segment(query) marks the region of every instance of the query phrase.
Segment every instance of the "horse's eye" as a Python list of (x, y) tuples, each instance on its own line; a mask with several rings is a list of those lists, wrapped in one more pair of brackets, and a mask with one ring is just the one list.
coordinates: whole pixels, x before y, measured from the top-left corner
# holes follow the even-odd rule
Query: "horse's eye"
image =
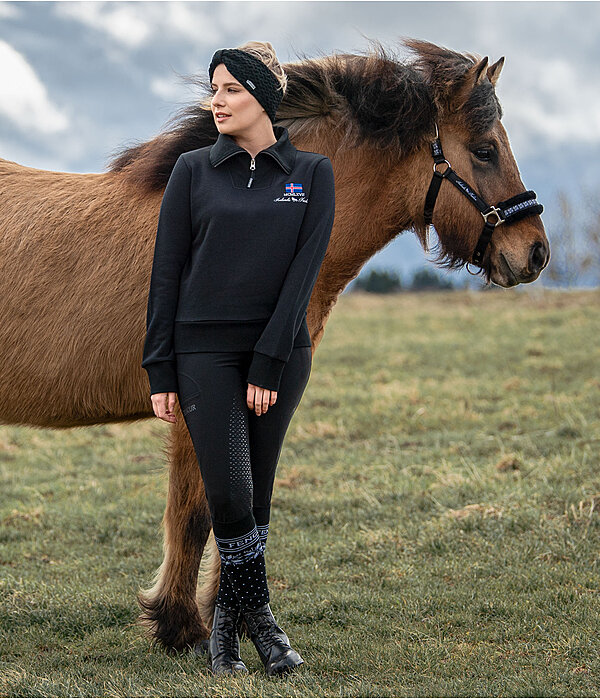
[(489, 162), (492, 158), (492, 149), (488, 148), (477, 148), (472, 151), (476, 158), (481, 161), (485, 162)]

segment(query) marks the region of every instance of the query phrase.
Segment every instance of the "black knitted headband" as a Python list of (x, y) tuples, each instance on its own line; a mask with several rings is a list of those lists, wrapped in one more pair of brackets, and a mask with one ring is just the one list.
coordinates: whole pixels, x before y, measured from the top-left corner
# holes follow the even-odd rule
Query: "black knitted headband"
[(257, 100), (265, 109), (271, 121), (274, 122), (277, 110), (283, 96), (279, 82), (274, 74), (263, 61), (242, 50), (224, 48), (216, 51), (213, 56), (209, 68), (209, 78), (212, 83), (213, 74), (217, 65), (224, 63), (231, 74), (250, 91)]

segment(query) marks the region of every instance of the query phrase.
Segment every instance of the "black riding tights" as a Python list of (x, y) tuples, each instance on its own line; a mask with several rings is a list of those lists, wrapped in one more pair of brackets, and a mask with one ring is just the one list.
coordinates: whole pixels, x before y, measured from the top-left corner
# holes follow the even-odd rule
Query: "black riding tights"
[(246, 379), (253, 351), (212, 351), (177, 354), (178, 400), (195, 449), (211, 515), (213, 531), (221, 559), (221, 578), (217, 603), (232, 608), (240, 604), (256, 609), (269, 601), (264, 557), (275, 474), (286, 431), (307, 385), (312, 365), (312, 352), (310, 347), (294, 347), (283, 371), (276, 402), (259, 416), (246, 403), (248, 385)]

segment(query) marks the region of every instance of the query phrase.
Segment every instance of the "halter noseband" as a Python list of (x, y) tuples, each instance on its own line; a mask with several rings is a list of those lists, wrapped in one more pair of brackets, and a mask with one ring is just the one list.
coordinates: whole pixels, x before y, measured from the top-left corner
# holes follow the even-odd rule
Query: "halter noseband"
[[(535, 192), (530, 190), (518, 194), (496, 205), (489, 205), (476, 192), (472, 187), (458, 176), (444, 156), (439, 135), (438, 127), (436, 122), (436, 136), (431, 145), (431, 149), (434, 162), (433, 169), (434, 173), (426, 197), (424, 211), (425, 224), (429, 226), (432, 222), (433, 211), (442, 180), (446, 178), (478, 208), (484, 220), (484, 225), (470, 262), (481, 267), (484, 253), (496, 226), (505, 223), (509, 224), (527, 216), (541, 214), (544, 206), (537, 202)], [(443, 164), (447, 166), (442, 172), (437, 168)]]

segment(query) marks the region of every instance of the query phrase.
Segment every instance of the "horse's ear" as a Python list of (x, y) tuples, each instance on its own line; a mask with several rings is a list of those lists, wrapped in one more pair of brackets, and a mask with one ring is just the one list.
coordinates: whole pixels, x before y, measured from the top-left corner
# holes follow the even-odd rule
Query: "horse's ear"
[(490, 81), (495, 88), (496, 84), (504, 63), (505, 57), (501, 57), (499, 60), (487, 69), (487, 76)]
[(486, 71), (489, 58), (486, 56), (467, 70), (463, 78), (458, 89), (451, 99), (451, 112), (458, 112), (463, 106), (468, 99), (475, 87), (488, 78)]

